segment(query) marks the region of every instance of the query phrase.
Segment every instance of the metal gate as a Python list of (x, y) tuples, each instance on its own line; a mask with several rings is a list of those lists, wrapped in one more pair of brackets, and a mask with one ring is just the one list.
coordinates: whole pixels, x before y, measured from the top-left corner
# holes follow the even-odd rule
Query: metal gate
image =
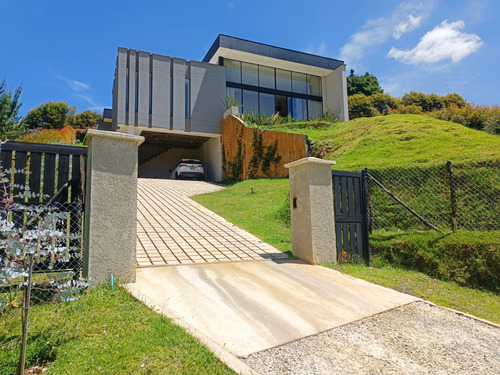
[(334, 206), (336, 238), (337, 253), (340, 261), (354, 260), (356, 258), (363, 259), (366, 264), (370, 264), (370, 256), (368, 226), (367, 190), (366, 181), (366, 171), (354, 172), (332, 170), (332, 175), (334, 195)]

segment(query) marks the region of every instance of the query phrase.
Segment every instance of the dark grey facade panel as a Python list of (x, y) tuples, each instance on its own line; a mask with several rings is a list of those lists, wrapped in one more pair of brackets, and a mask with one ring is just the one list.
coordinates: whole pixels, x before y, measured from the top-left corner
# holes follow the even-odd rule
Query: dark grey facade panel
[(219, 48), (226, 48), (268, 57), (308, 65), (333, 70), (334, 70), (345, 63), (342, 61), (292, 50), (237, 38), (220, 34), (215, 41), (204, 58), (202, 62), (209, 62)]

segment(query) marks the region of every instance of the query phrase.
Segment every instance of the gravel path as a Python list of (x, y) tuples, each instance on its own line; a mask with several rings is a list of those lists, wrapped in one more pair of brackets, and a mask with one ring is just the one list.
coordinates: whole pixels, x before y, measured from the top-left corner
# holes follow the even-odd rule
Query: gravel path
[(411, 304), (365, 319), (278, 347), (252, 354), (243, 361), (261, 374), (436, 374), (500, 374), (500, 329), (468, 317), (422, 302), (416, 302)]

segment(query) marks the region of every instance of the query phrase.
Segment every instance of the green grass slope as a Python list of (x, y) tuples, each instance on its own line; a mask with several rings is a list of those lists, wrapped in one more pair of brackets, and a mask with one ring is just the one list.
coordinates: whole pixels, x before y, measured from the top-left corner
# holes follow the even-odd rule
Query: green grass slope
[(464, 126), (422, 115), (390, 115), (367, 118), (360, 118), (347, 122), (330, 124), (326, 123), (295, 123), (272, 126), (273, 130), (285, 131), (304, 134), (317, 143), (322, 142), (330, 142), (327, 146), (331, 147), (327, 155), (328, 159), (337, 161), (337, 168), (343, 170), (354, 170), (367, 167), (374, 168), (428, 164), (443, 164), (449, 160), (453, 162), (478, 161), (494, 159), (500, 159), (500, 137), (481, 131), (470, 129)]

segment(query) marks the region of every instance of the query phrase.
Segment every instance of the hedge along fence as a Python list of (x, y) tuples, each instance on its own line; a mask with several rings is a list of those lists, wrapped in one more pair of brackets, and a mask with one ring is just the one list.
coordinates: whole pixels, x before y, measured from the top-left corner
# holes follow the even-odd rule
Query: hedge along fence
[(446, 281), (454, 281), (463, 286), (484, 288), (500, 294), (500, 231), (483, 232), (485, 231), (459, 231), (455, 233), (445, 233), (433, 231), (427, 232), (394, 232), (376, 231), (370, 238), (370, 244), (375, 263), (387, 263), (397, 266), (416, 270)]
[(235, 116), (231, 115), (222, 121), (223, 170), (223, 179), (243, 179), (269, 177), (279, 178), (288, 176), (288, 171), (283, 165), (307, 156), (307, 138), (303, 135), (247, 127), (243, 121)]
[[(441, 230), (460, 229), (489, 231), (500, 230), (500, 160), (485, 161), (460, 164), (446, 164), (435, 166), (420, 166), (404, 168), (369, 169), (368, 173), (409, 207)], [(373, 181), (369, 181), (369, 204), (372, 229), (401, 230), (413, 230), (428, 229), (423, 223), (399, 204), (385, 192)]]

